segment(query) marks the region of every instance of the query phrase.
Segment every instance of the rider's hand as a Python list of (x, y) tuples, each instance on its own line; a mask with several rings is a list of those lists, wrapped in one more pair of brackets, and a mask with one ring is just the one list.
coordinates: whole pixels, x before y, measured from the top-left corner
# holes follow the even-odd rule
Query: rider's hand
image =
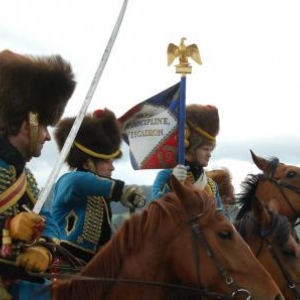
[(24, 267), (27, 271), (36, 271), (43, 272), (49, 267), (52, 262), (52, 256), (49, 250), (44, 247), (40, 246), (32, 246), (28, 248), (22, 253), (17, 257), (16, 264), (18, 266)]
[(137, 185), (133, 185), (135, 184), (131, 185), (125, 185), (123, 189), (123, 192), (121, 196), (120, 201), (125, 207), (132, 208), (140, 207), (144, 206), (146, 202), (146, 198), (141, 188)]
[(10, 220), (9, 227), (9, 231), (10, 237), (13, 239), (17, 239), (26, 242), (33, 242), (40, 234), (43, 229), (44, 225), (44, 221), (41, 216), (32, 212), (21, 212), (16, 215)]
[(187, 167), (183, 165), (179, 164), (173, 169), (172, 173), (176, 178), (179, 181), (184, 182), (186, 180), (187, 176)]

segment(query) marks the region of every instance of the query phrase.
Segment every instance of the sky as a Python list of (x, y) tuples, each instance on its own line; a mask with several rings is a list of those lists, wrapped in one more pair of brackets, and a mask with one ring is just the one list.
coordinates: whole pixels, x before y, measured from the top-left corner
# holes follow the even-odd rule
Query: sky
[[(208, 169), (227, 167), (231, 172), (236, 191), (247, 174), (260, 172), (251, 160), (250, 149), (257, 155), (265, 157), (276, 156), (286, 164), (300, 165), (300, 130), (299, 114), (300, 84), (300, 1), (293, 0), (129, 0), (121, 28), (88, 110), (107, 108), (114, 111), (118, 118), (136, 104), (156, 94), (179, 81), (181, 76), (175, 73), (175, 64), (167, 67), (167, 48), (170, 42), (178, 45), (182, 37), (186, 37), (186, 45), (196, 44), (200, 51), (202, 66), (191, 61), (192, 74), (187, 75), (186, 103), (211, 104), (218, 107), (220, 118), (220, 132), (217, 138), (217, 146), (213, 153)], [(72, 64), (77, 82), (77, 87), (65, 110), (64, 116), (76, 116), (84, 100), (101, 59), (124, 0), (0, 0), (0, 51), (6, 49), (25, 54), (42, 55), (60, 54)], [(131, 183), (151, 185), (158, 170), (144, 170), (134, 171), (130, 165), (128, 147), (123, 145), (124, 157), (116, 163), (113, 177)], [(40, 187), (45, 185), (59, 154), (54, 139), (45, 146), (41, 157), (30, 161), (29, 166), (36, 176)], [(65, 165), (60, 173), (68, 171)]]

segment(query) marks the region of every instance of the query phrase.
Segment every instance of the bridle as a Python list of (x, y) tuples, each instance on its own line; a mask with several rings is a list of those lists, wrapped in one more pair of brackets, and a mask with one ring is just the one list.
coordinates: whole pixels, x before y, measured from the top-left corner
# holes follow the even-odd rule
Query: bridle
[(270, 229), (268, 230), (264, 230), (261, 228), (259, 228), (259, 235), (261, 242), (257, 252), (256, 252), (255, 256), (257, 257), (259, 256), (261, 252), (263, 247), (263, 243), (266, 243), (268, 249), (279, 268), (285, 279), (287, 283), (288, 288), (291, 290), (295, 297), (294, 300), (299, 300), (300, 298), (300, 291), (296, 288), (296, 284), (293, 280), (289, 273), (285, 268), (279, 258), (274, 249), (274, 244), (270, 240), (268, 237), (271, 235), (275, 227), (274, 214), (272, 214), (273, 216), (272, 224)]
[[(273, 160), (269, 162), (269, 167), (268, 165), (269, 172), (265, 174), (262, 174), (262, 178), (263, 178), (274, 184), (278, 189), (283, 198), (288, 205), (291, 210), (294, 214), (293, 216), (289, 217), (290, 221), (292, 221), (297, 220), (300, 216), (300, 209), (298, 212), (294, 207), (286, 194), (285, 190), (283, 189), (287, 189), (292, 191), (300, 196), (300, 188), (294, 186), (284, 182), (274, 177), (275, 172), (279, 164), (279, 162), (277, 159), (273, 159)], [(300, 221), (299, 222), (294, 224), (294, 227), (298, 225)]]
[[(194, 244), (197, 280), (197, 287), (191, 287), (179, 284), (174, 284), (168, 283), (139, 280), (107, 278), (99, 277), (94, 277), (78, 274), (70, 273), (67, 271), (79, 272), (83, 266), (78, 264), (75, 258), (70, 254), (67, 258), (71, 267), (63, 266), (60, 269), (59, 265), (55, 267), (58, 272), (62, 271), (67, 273), (42, 273), (44, 274), (29, 272), (29, 274), (33, 276), (56, 280), (59, 279), (67, 279), (87, 281), (99, 281), (115, 283), (136, 284), (146, 285), (191, 291), (198, 295), (200, 299), (210, 299), (229, 300), (240, 299), (251, 300), (251, 293), (247, 290), (238, 288), (233, 279), (229, 274), (224, 266), (223, 266), (215, 255), (213, 250), (205, 238), (201, 231), (198, 221), (202, 214), (201, 213), (187, 221), (187, 222), (191, 229), (193, 234), (192, 242)], [(226, 285), (230, 288), (231, 294), (227, 295), (214, 292), (210, 292), (207, 288), (201, 289), (201, 285), (199, 265), (199, 260), (198, 251), (199, 243), (203, 244), (208, 257), (212, 258), (215, 266), (222, 276)], [(176, 234), (172, 237), (177, 236), (178, 230)]]
[(234, 280), (227, 271), (220, 261), (216, 256), (212, 248), (204, 236), (198, 223), (198, 219), (203, 215), (201, 213), (191, 219), (187, 222), (190, 224), (192, 232), (194, 239), (194, 255), (196, 263), (196, 269), (198, 290), (200, 291), (201, 282), (199, 268), (200, 263), (198, 253), (198, 242), (204, 245), (207, 256), (212, 259), (216, 268), (222, 277), (224, 282), (228, 287), (231, 292), (231, 295), (223, 295), (207, 291), (206, 287), (202, 293), (208, 299), (242, 299), (241, 296), (244, 296), (246, 300), (251, 300), (251, 293), (247, 290), (238, 288)]

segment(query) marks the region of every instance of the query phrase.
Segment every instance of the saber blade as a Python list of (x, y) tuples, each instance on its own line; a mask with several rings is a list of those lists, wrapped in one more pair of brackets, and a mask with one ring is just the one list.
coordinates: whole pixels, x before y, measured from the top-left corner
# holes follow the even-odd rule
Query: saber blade
[(42, 190), (38, 200), (35, 205), (33, 209), (34, 213), (39, 213), (41, 210), (49, 195), (61, 169), (64, 162), (76, 136), (82, 122), (100, 79), (112, 49), (120, 28), (127, 6), (128, 0), (124, 0), (123, 4), (116, 23), (110, 37), (104, 52), (89, 89), (85, 99), (72, 127), (54, 167), (49, 177), (45, 186)]

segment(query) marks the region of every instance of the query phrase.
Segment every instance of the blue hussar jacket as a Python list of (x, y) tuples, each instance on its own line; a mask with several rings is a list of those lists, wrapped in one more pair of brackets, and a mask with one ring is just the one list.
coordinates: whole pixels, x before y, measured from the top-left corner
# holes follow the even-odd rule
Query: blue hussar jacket
[[(19, 197), (12, 201), (5, 198), (5, 201), (0, 201), (0, 247), (2, 247), (3, 230), (8, 219), (13, 217), (17, 213), (24, 211), (23, 205), (32, 210), (37, 200), (39, 193), (37, 182), (30, 170), (26, 168), (24, 159), (18, 150), (9, 143), (8, 140), (0, 136), (0, 195), (4, 198), (8, 190), (24, 171), (26, 178), (26, 191)], [(49, 211), (44, 206), (40, 213), (45, 218), (45, 226), (41, 235), (49, 240), (57, 240), (60, 234), (59, 230)], [(12, 249), (13, 251), (12, 256), (6, 257), (0, 257), (0, 275), (3, 269), (2, 266), (7, 264), (6, 273), (8, 274), (9, 266), (13, 267), (15, 262), (16, 257), (19, 253), (19, 245), (20, 241), (12, 240)], [(11, 199), (14, 199), (13, 194)]]
[[(0, 194), (1, 198), (0, 205), (0, 247), (3, 247), (3, 234), (9, 220), (19, 213), (24, 211), (23, 205), (32, 210), (37, 200), (39, 193), (38, 185), (33, 175), (25, 165), (26, 163), (22, 155), (14, 146), (9, 143), (8, 139), (0, 135)], [(0, 281), (10, 283), (6, 287), (13, 297), (13, 299), (44, 299), (50, 299), (50, 295), (45, 295), (41, 296), (37, 295), (33, 296), (26, 287), (30, 287), (31, 292), (34, 289), (42, 290), (45, 286), (42, 284), (45, 280), (40, 280), (35, 277), (31, 276), (20, 267), (16, 267), (15, 262), (17, 257), (20, 253), (20, 247), (24, 244), (17, 240), (12, 239), (11, 243), (12, 251), (12, 255), (3, 257), (0, 251)], [(50, 242), (57, 241), (60, 235), (59, 230), (50, 213), (44, 206), (39, 214), (45, 219), (45, 227), (41, 234), (43, 238)], [(9, 189), (19, 178), (25, 172), (25, 192), (16, 197), (16, 194), (10, 192)]]
[(88, 262), (96, 252), (100, 246), (104, 245), (110, 238), (112, 233), (111, 226), (112, 213), (111, 212), (110, 201), (119, 201), (124, 185), (123, 181), (102, 177), (87, 171), (80, 171), (76, 170), (65, 174), (61, 176), (55, 185), (52, 200), (52, 213), (61, 231), (61, 245), (65, 246), (72, 254)]

